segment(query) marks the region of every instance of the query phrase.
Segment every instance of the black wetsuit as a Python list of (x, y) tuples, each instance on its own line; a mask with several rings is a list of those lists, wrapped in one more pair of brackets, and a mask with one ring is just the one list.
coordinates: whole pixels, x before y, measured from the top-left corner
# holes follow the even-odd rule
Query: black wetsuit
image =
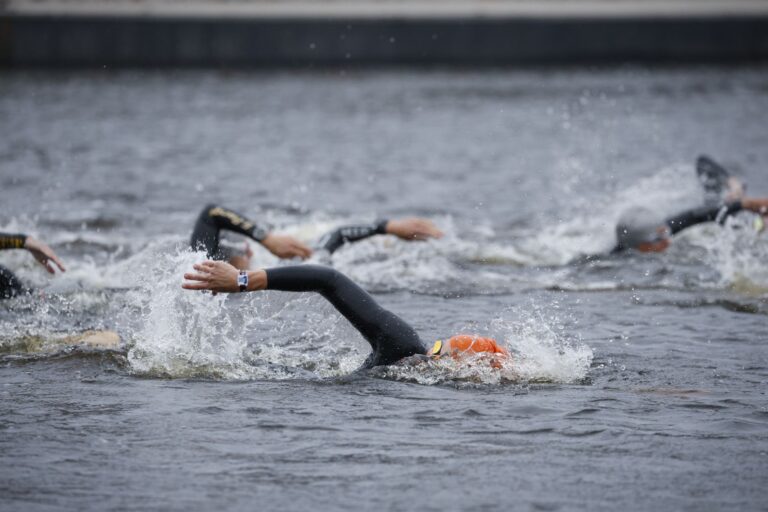
[[(687, 210), (667, 218), (663, 222), (669, 229), (671, 234), (675, 234), (695, 225), (707, 222), (714, 222), (723, 223), (727, 217), (732, 215), (744, 209), (740, 201), (735, 201), (724, 205), (704, 206)], [(611, 254), (619, 253), (624, 251), (629, 248), (618, 244), (611, 252)], [(586, 256), (586, 260), (593, 260), (601, 255)]]
[[(0, 265), (0, 299), (11, 298), (29, 291), (11, 271)], [(23, 249), (27, 236), (23, 234), (18, 234), (0, 233), (0, 250), (13, 249)]]
[[(220, 246), (220, 231), (225, 230), (244, 235), (258, 242), (262, 242), (269, 232), (269, 227), (259, 225), (238, 213), (220, 206), (209, 204), (203, 208), (195, 224), (191, 238), (190, 245), (193, 250), (205, 250), (209, 259), (226, 260), (231, 256), (226, 250)], [(332, 254), (344, 244), (359, 241), (378, 234), (386, 234), (386, 227), (388, 220), (382, 219), (371, 224), (353, 225), (338, 228), (323, 236), (318, 243), (320, 249), (325, 250)]]
[(327, 299), (362, 335), (370, 344), (373, 351), (364, 363), (363, 368), (392, 364), (404, 358), (418, 354), (425, 354), (426, 350), (419, 337), (412, 327), (396, 315), (380, 306), (368, 293), (343, 274), (329, 267), (313, 265), (300, 265), (267, 269), (267, 289), (295, 292), (317, 292)]
[(735, 201), (725, 205), (713, 206), (704, 206), (682, 212), (666, 219), (665, 224), (670, 227), (671, 234), (675, 234), (694, 225), (707, 222), (724, 222), (727, 217), (736, 213), (743, 209), (742, 205), (740, 201)]
[(194, 227), (190, 243), (193, 250), (205, 250), (210, 259), (226, 260), (229, 256), (226, 251), (220, 248), (220, 230), (227, 230), (247, 236), (258, 242), (262, 242), (269, 232), (268, 228), (256, 224), (245, 217), (231, 210), (210, 203), (201, 212)]
[(354, 225), (341, 227), (325, 235), (320, 239), (319, 244), (320, 248), (326, 250), (331, 254), (346, 243), (356, 242), (379, 234), (386, 234), (387, 219), (379, 219), (372, 224)]

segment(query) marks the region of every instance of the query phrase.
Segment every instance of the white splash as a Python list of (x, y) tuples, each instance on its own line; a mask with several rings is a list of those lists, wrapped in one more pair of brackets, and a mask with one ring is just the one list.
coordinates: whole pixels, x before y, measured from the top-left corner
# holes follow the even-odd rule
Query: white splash
[(768, 294), (768, 268), (765, 263), (768, 258), (768, 232), (755, 230), (753, 224), (756, 219), (753, 214), (743, 213), (728, 219), (725, 226), (710, 224), (695, 227), (684, 232), (687, 240), (706, 249), (705, 259), (719, 274), (719, 281), (713, 284), (718, 287), (727, 287), (737, 292), (753, 296), (763, 296)]
[(250, 369), (242, 356), (246, 343), (233, 326), (230, 311), (224, 304), (227, 299), (226, 295), (214, 296), (208, 293), (188, 291), (181, 288), (183, 272), (191, 270), (192, 264), (204, 260), (204, 254), (183, 251), (173, 254), (158, 255), (158, 259), (154, 265), (145, 265), (136, 275), (140, 288), (130, 293), (129, 301), (138, 307), (138, 325), (127, 327), (130, 334), (128, 358), (132, 373), (140, 375), (180, 377), (192, 377), (197, 376), (231, 378), (245, 378), (250, 376)]
[[(415, 365), (394, 365), (380, 369), (377, 373), (384, 377), (430, 385), (445, 383), (495, 385), (507, 382), (522, 384), (533, 383), (579, 383), (587, 376), (593, 357), (592, 349), (578, 340), (566, 337), (563, 328), (557, 329), (552, 326), (558, 322), (555, 316), (546, 317), (537, 306), (510, 309), (490, 322), (486, 331), (510, 351), (511, 357), (498, 369), (483, 355), (454, 358), (442, 358)], [(477, 326), (472, 326), (466, 332), (477, 332)]]

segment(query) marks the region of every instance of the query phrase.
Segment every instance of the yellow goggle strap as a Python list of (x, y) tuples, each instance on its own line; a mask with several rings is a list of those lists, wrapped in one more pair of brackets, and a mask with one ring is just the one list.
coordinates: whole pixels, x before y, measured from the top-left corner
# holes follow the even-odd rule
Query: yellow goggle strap
[(440, 354), (443, 344), (442, 340), (437, 340), (432, 347), (429, 352), (430, 357), (431, 356), (435, 356)]

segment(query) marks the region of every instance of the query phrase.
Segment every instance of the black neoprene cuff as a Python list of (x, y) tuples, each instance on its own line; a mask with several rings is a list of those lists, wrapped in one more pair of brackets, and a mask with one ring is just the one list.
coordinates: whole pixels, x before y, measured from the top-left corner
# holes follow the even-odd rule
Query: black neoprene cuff
[(19, 249), (24, 248), (25, 243), (27, 238), (27, 234), (17, 233), (13, 234), (5, 233), (0, 233), (0, 250), (5, 249)]
[(386, 234), (386, 228), (389, 221), (389, 219), (379, 219), (374, 222), (375, 228), (375, 232), (378, 234)]

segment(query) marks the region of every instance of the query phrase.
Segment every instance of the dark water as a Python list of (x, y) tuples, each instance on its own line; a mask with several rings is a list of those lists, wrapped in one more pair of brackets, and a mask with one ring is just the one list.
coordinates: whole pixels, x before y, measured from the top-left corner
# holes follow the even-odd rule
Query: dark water
[[(614, 224), (623, 209), (641, 203), (668, 214), (702, 201), (691, 163), (703, 151), (724, 162), (748, 182), (750, 194), (768, 196), (768, 74), (764, 68), (580, 71), (300, 73), (273, 74), (169, 73), (4, 74), (0, 80), (0, 230), (30, 232), (49, 242), (68, 264), (69, 272), (50, 280), (25, 253), (4, 251), (0, 261), (43, 292), (0, 304), (0, 493), (6, 510), (416, 510), (764, 510), (768, 501), (768, 351), (765, 347), (768, 306), (768, 243), (743, 216), (723, 228), (701, 225), (681, 235), (664, 255), (632, 255), (568, 264), (580, 256), (610, 249)], [(226, 298), (180, 290), (182, 272), (201, 257), (183, 250), (197, 212), (206, 202), (220, 202), (310, 242), (338, 223), (413, 214), (430, 217), (447, 232), (443, 240), (419, 244), (378, 238), (340, 250), (329, 262), (371, 290), (383, 304), (413, 323), (426, 341), (468, 330), (502, 339), (515, 354), (515, 363), (499, 371), (467, 363), (442, 363), (416, 369), (384, 368), (365, 375), (352, 373), (367, 354), (366, 344), (321, 298), (272, 292)], [(66, 335), (97, 328), (117, 329), (124, 343), (118, 352), (65, 347), (56, 341)], [(254, 267), (279, 263), (256, 247)]]

